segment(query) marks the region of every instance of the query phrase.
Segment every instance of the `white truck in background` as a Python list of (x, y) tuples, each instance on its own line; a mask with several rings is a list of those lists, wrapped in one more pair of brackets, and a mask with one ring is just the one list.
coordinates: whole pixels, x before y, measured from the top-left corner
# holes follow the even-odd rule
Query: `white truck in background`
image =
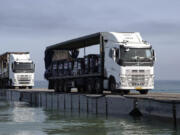
[(0, 56), (0, 88), (17, 88), (15, 89), (22, 88), (29, 88), (31, 89), (34, 85), (34, 79), (35, 65), (31, 59), (30, 56), (29, 52), (7, 52), (1, 55)]

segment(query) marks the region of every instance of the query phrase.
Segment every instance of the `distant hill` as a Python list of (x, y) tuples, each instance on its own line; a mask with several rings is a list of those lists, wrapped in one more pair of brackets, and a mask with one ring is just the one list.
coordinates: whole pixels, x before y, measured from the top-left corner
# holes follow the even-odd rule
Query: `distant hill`
[(42, 81), (35, 81), (35, 85), (34, 88), (48, 88), (48, 81), (44, 80), (40, 80)]

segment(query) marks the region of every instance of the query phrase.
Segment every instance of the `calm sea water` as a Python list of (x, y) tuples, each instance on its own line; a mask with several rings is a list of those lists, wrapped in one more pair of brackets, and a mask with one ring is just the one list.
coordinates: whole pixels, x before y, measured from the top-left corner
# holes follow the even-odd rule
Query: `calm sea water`
[[(110, 117), (107, 118), (103, 116), (98, 116), (83, 114), (79, 114), (68, 112), (62, 112), (45, 110), (41, 108), (33, 107), (29, 106), (27, 103), (19, 102), (13, 102), (7, 101), (0, 97), (0, 135), (180, 135), (180, 127), (174, 129), (172, 121), (164, 119), (160, 120), (156, 118), (147, 117), (139, 118), (134, 118), (130, 116)], [(159, 85), (156, 84), (156, 91), (159, 92), (163, 91), (164, 92), (179, 92), (180, 88), (180, 81), (159, 81), (158, 83)], [(37, 82), (41, 87), (47, 87), (47, 84), (43, 82)]]

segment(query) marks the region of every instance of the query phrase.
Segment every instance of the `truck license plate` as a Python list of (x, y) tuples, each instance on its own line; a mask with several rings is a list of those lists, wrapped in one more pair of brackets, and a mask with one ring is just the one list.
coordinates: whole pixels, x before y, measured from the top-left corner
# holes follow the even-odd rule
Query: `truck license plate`
[(142, 90), (142, 87), (136, 87), (136, 90)]

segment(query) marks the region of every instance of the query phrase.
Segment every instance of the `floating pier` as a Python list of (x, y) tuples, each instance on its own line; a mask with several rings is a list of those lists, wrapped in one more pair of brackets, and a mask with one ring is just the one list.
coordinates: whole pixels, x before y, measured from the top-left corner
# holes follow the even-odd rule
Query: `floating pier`
[(128, 114), (141, 116), (155, 116), (165, 118), (169, 118), (173, 120), (176, 127), (177, 119), (180, 119), (180, 94), (158, 93), (150, 93), (146, 95), (142, 95), (134, 93), (135, 94), (120, 96), (122, 95), (99, 95), (91, 94), (69, 93), (55, 93), (54, 90), (43, 89), (21, 90), (14, 90), (8, 89), (6, 90), (0, 90), (0, 94), (8, 100), (13, 101), (21, 101), (29, 103), (32, 105), (45, 108), (46, 109), (64, 111), (68, 111), (82, 113), (101, 115), (109, 116), (128, 115)]

